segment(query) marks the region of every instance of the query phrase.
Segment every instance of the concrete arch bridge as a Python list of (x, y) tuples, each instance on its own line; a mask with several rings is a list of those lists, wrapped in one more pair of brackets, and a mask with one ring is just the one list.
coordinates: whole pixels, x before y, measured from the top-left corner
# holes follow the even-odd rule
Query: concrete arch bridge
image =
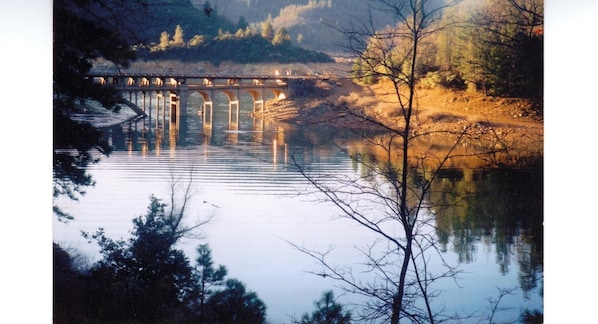
[[(307, 79), (307, 76), (273, 75), (245, 75), (223, 74), (183, 74), (161, 73), (95, 73), (89, 75), (95, 83), (119, 88), (131, 105), (136, 106), (145, 113), (149, 108), (151, 117), (152, 100), (155, 98), (156, 116), (160, 115), (160, 108), (164, 117), (168, 108), (170, 122), (178, 123), (178, 117), (188, 115), (187, 106), (189, 97), (194, 93), (198, 93), (203, 100), (201, 111), (206, 126), (212, 126), (213, 102), (215, 95), (219, 92), (223, 93), (228, 99), (229, 115), (229, 123), (238, 123), (240, 106), (239, 99), (242, 93), (248, 93), (253, 100), (253, 112), (259, 111), (263, 112), (267, 94), (272, 94), (275, 98), (280, 100), (292, 97), (290, 84), (293, 79)], [(133, 104), (141, 98), (142, 106)], [(145, 105), (148, 100), (150, 105)]]

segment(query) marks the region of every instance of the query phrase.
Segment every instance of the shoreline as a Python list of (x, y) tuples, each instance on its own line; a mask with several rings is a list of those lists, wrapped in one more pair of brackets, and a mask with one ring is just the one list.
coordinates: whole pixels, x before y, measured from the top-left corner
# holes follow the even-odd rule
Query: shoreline
[[(424, 155), (434, 154), (438, 157), (453, 155), (447, 166), (463, 163), (473, 168), (492, 165), (524, 166), (531, 160), (544, 157), (544, 126), (542, 113), (538, 106), (529, 100), (512, 98), (493, 98), (477, 93), (444, 89), (420, 89), (416, 91), (417, 99), (410, 126), (413, 150)], [(268, 100), (263, 117), (296, 125), (320, 124), (358, 131), (379, 131), (380, 136), (388, 134), (390, 129), (400, 131), (404, 122), (394, 93), (384, 83), (367, 86), (357, 84), (348, 79), (330, 78), (326, 80), (320, 79), (313, 84), (304, 86), (306, 95), (280, 101)], [(368, 116), (374, 123), (366, 122), (355, 114)], [(371, 127), (377, 123), (383, 124), (384, 127)]]

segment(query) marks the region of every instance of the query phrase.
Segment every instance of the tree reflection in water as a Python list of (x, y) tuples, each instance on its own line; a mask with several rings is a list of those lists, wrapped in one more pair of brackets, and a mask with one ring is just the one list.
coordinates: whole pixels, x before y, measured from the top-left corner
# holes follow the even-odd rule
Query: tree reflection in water
[[(541, 157), (527, 166), (512, 168), (505, 167), (473, 171), (469, 170), (450, 170), (434, 182), (430, 198), (433, 206), (445, 206), (432, 208), (436, 216), (438, 238), (444, 251), (451, 249), (459, 256), (458, 260), (462, 263), (473, 263), (478, 241), (490, 249), (494, 246), (497, 264), (502, 275), (512, 270), (512, 263), (517, 262), (519, 269), (519, 282), (524, 294), (536, 288), (543, 275), (543, 162)], [(517, 256), (517, 260), (511, 260), (513, 255)]]

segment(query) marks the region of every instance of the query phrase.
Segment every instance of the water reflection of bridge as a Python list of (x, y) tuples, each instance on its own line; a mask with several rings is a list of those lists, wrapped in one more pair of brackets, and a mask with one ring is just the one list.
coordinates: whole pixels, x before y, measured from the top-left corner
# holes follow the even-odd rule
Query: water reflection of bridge
[(200, 112), (203, 116), (204, 127), (211, 128), (213, 119), (214, 99), (218, 93), (222, 93), (228, 98), (229, 118), (229, 124), (238, 126), (240, 109), (240, 103), (239, 99), (242, 93), (247, 93), (253, 100), (252, 112), (258, 111), (263, 112), (267, 95), (272, 96), (276, 99), (285, 99), (291, 97), (290, 84), (291, 79), (303, 79), (307, 76), (269, 75), (199, 74), (145, 73), (95, 73), (89, 75), (97, 84), (116, 87), (122, 91), (124, 97), (133, 108), (138, 108), (151, 118), (152, 101), (156, 102), (155, 107), (156, 124), (160, 122), (160, 112), (162, 116), (161, 121), (165, 121), (167, 108), (170, 123), (178, 125), (180, 116), (186, 116), (188, 112), (188, 101), (190, 96), (195, 93), (199, 94), (203, 101)]
[(104, 129), (105, 140), (116, 150), (130, 152), (137, 151), (144, 155), (150, 154), (159, 156), (165, 153), (172, 157), (176, 155), (176, 151), (185, 147), (201, 147), (205, 150), (208, 146), (225, 146), (243, 143), (252, 143), (251, 147), (261, 152), (261, 158), (267, 159), (271, 157), (275, 169), (277, 163), (288, 163), (289, 153), (289, 146), (286, 138), (290, 131), (290, 125), (258, 117), (252, 118), (250, 122), (243, 121), (240, 128), (218, 118), (215, 120), (214, 127), (202, 127), (202, 120), (196, 116), (180, 116), (179, 125), (172, 122), (147, 123), (147, 118), (139, 119), (130, 119), (124, 124), (115, 125)]

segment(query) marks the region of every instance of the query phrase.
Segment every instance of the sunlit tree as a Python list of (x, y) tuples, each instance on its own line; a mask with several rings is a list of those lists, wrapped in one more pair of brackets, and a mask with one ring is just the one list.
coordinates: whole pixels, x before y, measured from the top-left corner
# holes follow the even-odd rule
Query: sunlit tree
[(204, 41), (204, 36), (200, 35), (194, 35), (189, 41), (189, 46), (193, 47), (201, 45)]
[(274, 32), (273, 27), (271, 21), (270, 22), (269, 20), (263, 23), (262, 22), (261, 31), (261, 36), (269, 40), (272, 40), (274, 36)]
[(444, 66), (460, 74), (471, 90), (479, 90), (494, 96), (513, 96), (534, 99), (541, 99), (543, 95), (543, 44), (544, 4), (543, 0), (518, 0), (476, 1), (468, 0), (446, 12), (443, 18), (444, 23), (456, 24), (459, 28), (442, 30), (438, 44), (441, 51), (438, 60)]
[(164, 31), (163, 31), (160, 36), (160, 39), (159, 46), (161, 49), (165, 49), (169, 47), (170, 43), (170, 36), (168, 32)]
[(175, 46), (182, 46), (185, 44), (184, 37), (184, 33), (183, 28), (179, 25), (177, 25), (175, 29), (175, 32), (173, 36), (172, 44)]
[(286, 28), (282, 27), (281, 28), (277, 30), (272, 40), (272, 44), (275, 45), (279, 45), (286, 44), (290, 43), (291, 37)]
[(543, 94), (543, 4), (544, 0), (502, 0), (500, 1), (482, 1), (479, 7), (475, 9), (472, 19), (473, 26), (478, 32), (478, 54), (479, 62), (486, 73), (486, 80), (488, 89), (493, 95), (542, 98)]

